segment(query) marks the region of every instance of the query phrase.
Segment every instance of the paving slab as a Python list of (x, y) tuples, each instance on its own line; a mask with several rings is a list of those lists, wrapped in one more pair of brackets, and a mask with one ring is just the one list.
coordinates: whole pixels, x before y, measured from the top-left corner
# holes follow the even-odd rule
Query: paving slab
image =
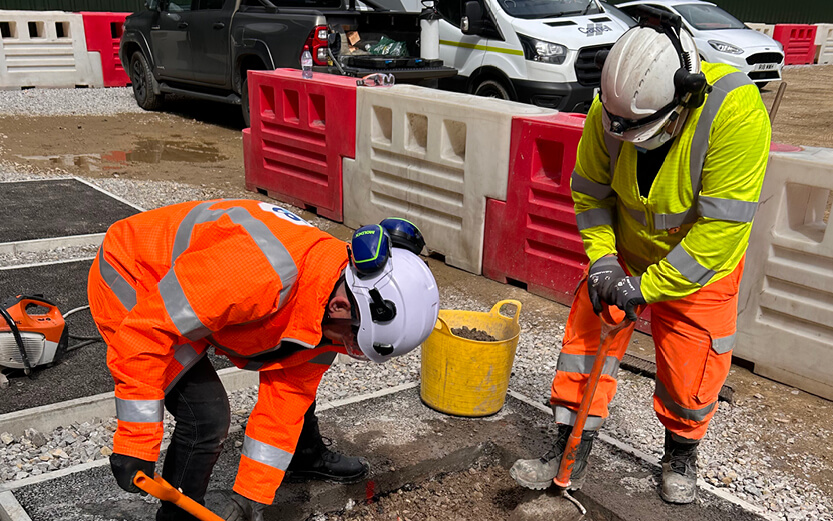
[[(9, 387), (0, 390), (0, 414), (6, 413), (98, 394), (114, 390), (112, 378), (106, 366), (106, 346), (102, 343), (95, 343), (67, 353), (63, 359), (51, 367), (43, 366), (35, 369), (29, 379), (20, 370), (8, 373)], [(93, 260), (85, 260), (0, 269), (0, 300), (19, 294), (40, 294), (57, 305), (60, 311), (65, 312), (78, 307), (87, 305), (87, 276)], [(66, 318), (70, 334), (82, 336), (97, 336), (98, 332), (88, 310), (82, 310)], [(216, 368), (231, 367), (226, 358), (211, 356)], [(77, 344), (79, 340), (70, 339), (70, 346)]]
[[(427, 408), (420, 400), (418, 388), (324, 410), (320, 413), (322, 434), (333, 439), (336, 450), (366, 456), (373, 470), (365, 481), (350, 486), (317, 482), (298, 484), (288, 483), (280, 488), (274, 505), (267, 509), (265, 521), (302, 521), (317, 513), (337, 512), (352, 504), (371, 501), (375, 498), (446, 473), (461, 471), (474, 465), (497, 464), (506, 468), (517, 458), (541, 454), (549, 442), (552, 417), (533, 406), (509, 396), (502, 411), (490, 417), (478, 419), (450, 417)], [(655, 467), (600, 441), (594, 450), (591, 473), (584, 491), (579, 496), (589, 511), (591, 520), (654, 521), (705, 521), (710, 520), (757, 521), (763, 518), (702, 490), (699, 504), (682, 507), (667, 505), (657, 497)], [(155, 500), (121, 492), (116, 485), (106, 465), (54, 480), (31, 484), (13, 491), (15, 497), (32, 521), (106, 520), (149, 521), (154, 518)], [(230, 435), (213, 475), (207, 500), (208, 506), (216, 508), (233, 484), (239, 457), (242, 431)]]
[(73, 178), (66, 179), (25, 181), (0, 183), (0, 201), (4, 201), (0, 208), (0, 241), (4, 243), (58, 237), (103, 233), (116, 221), (138, 213), (140, 210), (89, 184)]

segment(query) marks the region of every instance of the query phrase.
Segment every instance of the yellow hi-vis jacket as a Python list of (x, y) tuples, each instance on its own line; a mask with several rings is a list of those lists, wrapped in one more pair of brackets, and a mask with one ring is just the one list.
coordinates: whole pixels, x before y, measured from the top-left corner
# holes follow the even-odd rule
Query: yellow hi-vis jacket
[(570, 179), (578, 226), (591, 264), (607, 254), (619, 254), (633, 276), (641, 276), (641, 292), (647, 303), (682, 298), (731, 273), (739, 263), (745, 252), (766, 169), (771, 133), (769, 117), (758, 90), (746, 75), (727, 65), (702, 63), (702, 69), (713, 88), (702, 107), (691, 110), (681, 132), (676, 138), (654, 181), (647, 198), (640, 195), (637, 179), (637, 151), (633, 144), (614, 139), (603, 131), (601, 102), (597, 97), (590, 108), (578, 149), (576, 167)]

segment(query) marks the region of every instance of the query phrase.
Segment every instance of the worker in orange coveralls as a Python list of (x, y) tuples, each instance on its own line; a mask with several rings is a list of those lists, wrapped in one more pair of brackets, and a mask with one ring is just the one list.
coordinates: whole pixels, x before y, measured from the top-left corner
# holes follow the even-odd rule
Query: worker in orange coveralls
[[(769, 119), (757, 87), (742, 73), (727, 65), (701, 63), (693, 38), (681, 28), (680, 16), (646, 8), (640, 16), (640, 24), (621, 36), (603, 61), (600, 96), (591, 105), (577, 153), (577, 161), (571, 184), (578, 225), (590, 263), (588, 276), (581, 282), (569, 316), (551, 392), (551, 402), (559, 432), (552, 449), (540, 459), (517, 461), (510, 472), (519, 484), (536, 490), (550, 486), (557, 472), (599, 346), (600, 322), (597, 316), (604, 304), (619, 306), (633, 322), (649, 304), (657, 367), (653, 408), (666, 431), (661, 490), (662, 498), (671, 503), (690, 503), (696, 499), (697, 447), (717, 409), (718, 394), (729, 372), (736, 331), (738, 293), (750, 231), (766, 169), (771, 132)], [(572, 490), (582, 486), (591, 445), (608, 414), (608, 406), (616, 391), (616, 375), (633, 330), (634, 323), (613, 338), (572, 469)]]
[[(89, 273), (88, 296), (93, 317), (108, 346), (107, 364), (114, 378), (118, 428), (115, 434), (111, 468), (121, 489), (139, 493), (132, 480), (139, 470), (152, 477), (162, 440), (164, 408), (177, 420), (161, 476), (196, 501), (203, 503), (209, 479), (231, 422), (228, 397), (206, 353), (210, 347), (243, 369), (259, 371), (260, 383), (257, 403), (249, 416), (235, 486), (223, 513), (227, 520), (259, 520), (285, 476), (350, 482), (361, 479), (368, 469), (363, 462), (328, 450), (322, 441), (314, 414), (316, 392), (321, 378), (338, 353), (380, 363), (415, 349), (432, 331), (438, 315), (439, 298), (437, 285), (426, 263), (416, 255), (425, 246), (420, 232), (409, 222), (395, 218), (358, 230), (352, 239), (352, 248), (286, 210), (265, 202), (239, 200), (182, 203), (135, 215), (111, 225)], [(171, 503), (162, 502), (156, 520), (194, 519)]]

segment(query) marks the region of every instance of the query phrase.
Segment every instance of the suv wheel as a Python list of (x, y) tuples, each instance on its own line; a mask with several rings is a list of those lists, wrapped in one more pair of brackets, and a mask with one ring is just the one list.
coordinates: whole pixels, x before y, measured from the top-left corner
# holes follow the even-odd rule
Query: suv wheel
[(163, 94), (156, 95), (153, 91), (153, 81), (152, 74), (146, 59), (141, 52), (137, 51), (132, 56), (130, 68), (130, 78), (132, 83), (133, 93), (138, 105), (143, 109), (151, 111), (161, 108), (164, 98)]
[(507, 88), (499, 80), (487, 79), (478, 83), (473, 90), (473, 94), (479, 96), (495, 98), (507, 100), (511, 100), (512, 98)]
[(241, 87), (241, 91), (240, 95), (241, 99), (241, 110), (245, 128), (251, 127), (250, 107), (248, 85), (248, 79), (244, 77)]

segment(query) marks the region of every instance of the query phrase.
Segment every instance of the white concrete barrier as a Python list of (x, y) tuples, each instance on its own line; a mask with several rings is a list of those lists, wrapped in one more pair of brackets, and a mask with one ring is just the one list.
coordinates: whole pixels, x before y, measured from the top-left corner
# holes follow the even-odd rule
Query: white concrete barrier
[(416, 224), (424, 234), (429, 250), (443, 254), (448, 264), (477, 274), (481, 273), (486, 197), (506, 201), (512, 120), (513, 115), (549, 114), (555, 111), (517, 103), (407, 85), (399, 85), (389, 88), (360, 88), (357, 92), (357, 120), (356, 159), (344, 159), (343, 174), (344, 224), (354, 228), (393, 216), (407, 218)]
[(829, 64), (833, 63), (833, 24), (816, 24), (817, 30), (815, 45), (817, 46), (816, 62), (819, 64)]
[(773, 37), (774, 31), (775, 26), (773, 24), (751, 23), (746, 23), (747, 26), (754, 30), (762, 33), (768, 36)]
[(80, 86), (103, 87), (103, 78), (100, 55), (87, 51), (82, 15), (55, 11), (0, 11), (0, 88), (31, 87), (71, 87)]
[(830, 204), (833, 198), (833, 149), (807, 148), (800, 152), (771, 152), (758, 210), (752, 230), (740, 295), (738, 340), (734, 355), (755, 363), (755, 372), (829, 399), (833, 399), (833, 226), (829, 225)]

